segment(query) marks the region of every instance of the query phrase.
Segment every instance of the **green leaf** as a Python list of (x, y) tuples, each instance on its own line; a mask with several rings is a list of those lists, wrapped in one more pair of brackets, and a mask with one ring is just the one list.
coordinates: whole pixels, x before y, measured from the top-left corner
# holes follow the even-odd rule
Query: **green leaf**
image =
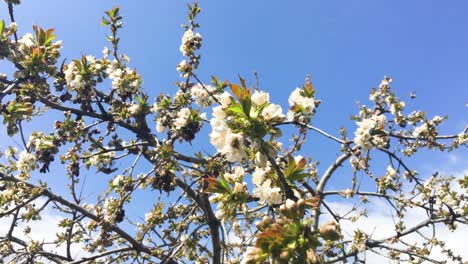
[(288, 155), (288, 166), (285, 172), (284, 172), (286, 177), (288, 177), (294, 173), (296, 169), (296, 162), (294, 158), (290, 155)]
[(46, 46), (50, 44), (56, 37), (53, 33), (54, 31), (54, 29), (52, 28), (45, 31), (45, 37), (44, 44), (42, 45)]
[(232, 104), (226, 111), (229, 113), (231, 113), (242, 116), (245, 116), (242, 106), (236, 103), (237, 104)]
[(208, 188), (206, 190), (207, 193), (230, 193), (230, 191), (229, 186), (228, 186), (226, 181), (222, 178), (221, 179), (219, 182), (215, 177), (212, 176), (210, 177), (205, 178), (205, 180), (208, 184)]
[(45, 32), (41, 27), (39, 30), (39, 34), (37, 38), (38, 43), (40, 46), (44, 45), (46, 39)]
[(382, 130), (378, 130), (374, 128), (370, 130), (370, 135), (372, 136), (376, 135), (380, 135), (384, 136), (388, 134), (386, 132)]
[(0, 36), (2, 36), (5, 28), (5, 24), (4, 20), (1, 20), (0, 23)]
[(230, 190), (228, 183), (224, 177), (225, 176), (221, 176), (220, 178), (220, 182), (224, 189), (228, 190), (229, 192)]
[(117, 15), (119, 11), (119, 7), (114, 7), (114, 8), (106, 12), (105, 13), (111, 18), (115, 18)]
[(104, 26), (108, 25), (111, 23), (106, 19), (104, 18), (106, 17), (102, 17), (101, 21), (101, 25)]
[(137, 96), (135, 96), (135, 99), (142, 105), (144, 105), (146, 103), (144, 99)]
[(5, 113), (2, 113), (3, 119), (3, 124), (7, 124), (9, 122), (10, 118), (10, 116)]
[(250, 115), (250, 111), (252, 106), (252, 102), (250, 97), (246, 97), (246, 98), (241, 100), (240, 102), (242, 106), (244, 112), (247, 117), (251, 116)]
[(289, 176), (289, 179), (294, 181), (301, 180), (305, 178), (309, 177), (312, 175), (309, 173), (304, 173), (296, 172)]

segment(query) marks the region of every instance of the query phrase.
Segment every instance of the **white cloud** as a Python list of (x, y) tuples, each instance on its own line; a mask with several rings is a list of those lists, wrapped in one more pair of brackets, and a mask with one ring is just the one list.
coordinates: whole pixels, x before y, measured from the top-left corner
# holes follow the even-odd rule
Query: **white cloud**
[[(348, 221), (342, 222), (341, 227), (346, 240), (351, 238), (355, 230), (360, 229), (368, 234), (372, 234), (371, 238), (376, 240), (388, 237), (395, 234), (394, 227), (395, 221), (392, 215), (391, 209), (388, 204), (381, 200), (375, 200), (367, 207), (368, 211), (368, 217), (363, 217), (354, 223)], [(454, 232), (449, 231), (442, 223), (436, 226), (436, 238), (446, 242), (446, 246), (454, 251), (455, 254), (460, 255), (465, 259), (468, 259), (468, 254), (465, 243), (468, 230), (468, 226), (461, 226)], [(414, 209), (408, 211), (404, 219), (406, 226), (410, 227), (419, 223), (428, 218), (423, 210), (418, 210)], [(336, 212), (343, 214), (347, 212), (353, 207), (353, 203), (349, 202), (328, 202), (327, 204)], [(367, 263), (395, 263), (384, 257), (368, 251), (366, 258)], [(447, 258), (442, 253), (440, 248), (434, 248), (431, 252), (430, 257), (440, 260), (444, 260)], [(410, 234), (405, 241), (412, 243), (416, 243), (420, 244), (422, 240), (420, 236), (416, 234)], [(429, 237), (432, 235), (432, 229), (427, 227), (421, 230), (423, 234)], [(380, 252), (385, 253), (386, 251), (376, 249)], [(399, 246), (397, 245), (390, 245), (393, 247)], [(327, 219), (331, 218), (328, 214)]]
[(457, 164), (459, 162), (459, 158), (458, 155), (452, 154), (450, 154), (449, 157), (449, 162), (452, 164)]
[[(41, 220), (26, 222), (20, 222), (15, 228), (12, 235), (24, 241), (28, 242), (32, 240), (43, 242), (51, 242), (55, 241), (57, 237), (56, 234), (65, 230), (58, 227), (58, 224), (64, 217), (51, 210), (46, 208), (41, 215)], [(79, 258), (88, 255), (82, 248), (83, 244), (79, 243), (80, 244), (72, 244), (71, 251), (72, 257)], [(8, 218), (0, 218), (0, 236), (5, 236), (10, 228), (12, 217)], [(44, 246), (44, 250), (62, 255), (65, 255), (66, 250), (66, 246), (62, 245), (58, 247), (52, 244), (48, 244)], [(45, 200), (43, 199), (37, 199), (35, 203), (37, 208), (44, 204)], [(25, 228), (30, 228), (31, 232), (27, 236), (24, 232)]]
[[(394, 218), (392, 214), (392, 208), (382, 200), (374, 199), (368, 207), (368, 217), (359, 219), (356, 223), (344, 222), (342, 228), (348, 238), (353, 235), (354, 231), (359, 228), (369, 234), (372, 234), (372, 238), (377, 240), (395, 234), (394, 229)], [(436, 238), (446, 242), (446, 248), (451, 249), (456, 255), (460, 255), (464, 260), (468, 260), (468, 252), (466, 249), (466, 236), (468, 236), (468, 226), (464, 225), (458, 225), (457, 231), (451, 232), (444, 224), (437, 224), (435, 229), (436, 231)], [(462, 161), (466, 159), (465, 155), (458, 153), (451, 153), (447, 155), (447, 159), (445, 163), (439, 163), (423, 164), (428, 175), (436, 171), (441, 175), (446, 176), (453, 176), (458, 179), (468, 175), (468, 168)], [(428, 218), (426, 214), (423, 210), (410, 209), (406, 214), (404, 220), (407, 227), (415, 225)], [(327, 204), (337, 212), (346, 213), (355, 205), (348, 200), (345, 202), (328, 202)], [(390, 260), (372, 252), (368, 252), (366, 256), (367, 263), (402, 263)], [(446, 256), (442, 252), (439, 247), (432, 249), (430, 257), (440, 260), (446, 260)], [(411, 234), (406, 241), (412, 243), (422, 242), (421, 237), (415, 234)], [(428, 237), (432, 236), (432, 228), (423, 228), (422, 233)], [(457, 183), (450, 186), (456, 191), (461, 191)], [(380, 252), (385, 253), (385, 250), (379, 250)], [(327, 219), (332, 218), (328, 214)]]

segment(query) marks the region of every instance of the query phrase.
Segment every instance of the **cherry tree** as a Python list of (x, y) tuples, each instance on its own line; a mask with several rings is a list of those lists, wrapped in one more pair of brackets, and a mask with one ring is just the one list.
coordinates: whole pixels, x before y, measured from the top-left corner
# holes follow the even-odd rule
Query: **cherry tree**
[[(341, 263), (346, 261), (365, 262), (368, 251), (396, 260), (413, 263), (449, 261), (463, 263), (462, 257), (455, 254), (437, 235), (437, 227), (444, 226), (457, 233), (457, 227), (468, 224), (467, 176), (421, 175), (406, 162), (421, 151), (443, 152), (467, 147), (468, 138), (467, 129), (443, 136), (437, 131), (447, 117), (429, 117), (422, 111), (406, 112), (406, 104), (391, 88), (391, 79), (386, 77), (370, 91), (369, 104), (361, 106), (353, 117), (356, 126), (352, 130), (338, 127), (328, 133), (311, 123), (320, 105), (309, 75), (302, 86), (291, 90), (287, 106), (271, 102), (269, 92), (258, 85), (258, 75), (251, 86), (245, 79), (224, 81), (216, 77), (204, 81), (197, 75), (203, 38), (196, 19), (201, 10), (196, 2), (188, 6), (188, 20), (183, 29), (180, 51), (185, 58), (175, 68), (181, 74), (174, 93), (150, 97), (143, 87), (142, 77), (137, 70), (129, 66), (129, 57), (119, 50), (119, 32), (124, 27), (119, 8), (108, 10), (102, 19), (102, 25), (108, 28), (108, 45), (100, 55), (85, 54), (79, 58), (62, 58), (60, 51), (63, 42), (56, 40), (54, 30), (33, 26), (30, 34), (18, 35), (13, 10), (20, 0), (5, 0), (10, 15), (9, 22), (0, 21), (0, 59), (14, 68), (12, 73), (0, 75), (0, 99), (4, 128), (10, 137), (22, 143), (2, 148), (0, 170), (0, 217), (1, 221), (0, 257), (12, 263)], [(358, 226), (349, 225), (367, 217), (367, 204), (380, 201), (394, 217), (394, 225), (383, 227), (391, 230), (390, 235), (378, 238)], [(319, 171), (318, 164), (302, 147), (311, 132), (337, 144), (329, 153), (335, 160)], [(85, 175), (103, 184), (98, 196), (89, 196), (84, 188)], [(43, 121), (40, 131), (30, 124), (49, 115), (57, 119), (52, 126)], [(48, 225), (55, 232), (47, 238), (37, 239), (33, 234)], [(353, 204), (346, 213), (335, 211), (329, 203), (342, 203)], [(143, 201), (141, 197), (153, 197), (148, 210), (131, 210)], [(64, 178), (69, 184), (60, 188), (49, 183), (51, 176)], [(405, 215), (420, 211), (418, 223), (408, 223)], [(331, 190), (329, 183), (335, 180), (348, 187)], [(213, 145), (211, 154), (201, 150), (199, 142)], [(437, 247), (444, 255), (444, 259), (435, 258), (431, 253)], [(349, 170), (346, 178), (336, 179), (338, 170)], [(45, 215), (53, 213), (59, 220), (51, 223)]]

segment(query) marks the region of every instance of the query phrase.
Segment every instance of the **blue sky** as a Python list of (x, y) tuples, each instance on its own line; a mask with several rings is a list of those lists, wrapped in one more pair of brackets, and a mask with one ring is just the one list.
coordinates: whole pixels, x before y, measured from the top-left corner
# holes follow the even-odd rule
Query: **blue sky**
[[(201, 33), (204, 38), (199, 76), (208, 83), (210, 75), (236, 82), (238, 73), (252, 83), (254, 79), (253, 70), (258, 71), (260, 78), (260, 88), (270, 93), (272, 101), (286, 107), (288, 96), (293, 89), (302, 84), (307, 74), (311, 74), (317, 97), (322, 103), (312, 123), (337, 136), (340, 126), (347, 125), (351, 136), (355, 126), (349, 117), (358, 111), (356, 99), (367, 105), (370, 88), (378, 85), (384, 74), (394, 79), (393, 87), (397, 95), (407, 100), (409, 110), (427, 110), (429, 118), (437, 114), (450, 116), (441, 132), (460, 131), (468, 121), (468, 91), (467, 87), (468, 67), (468, 2), (463, 0), (445, 1), (402, 0), (324, 1), (203, 1), (199, 2), (203, 10), (200, 16)], [(107, 29), (99, 25), (103, 12), (116, 5), (120, 6), (126, 22), (121, 32), (121, 51), (131, 56), (131, 66), (137, 68), (143, 77), (145, 90), (154, 97), (161, 92), (176, 93), (175, 82), (180, 78), (174, 67), (183, 59), (179, 51), (180, 40), (183, 30), (180, 25), (185, 22), (185, 1), (164, 0), (154, 1), (102, 1), (27, 0), (14, 11), (21, 35), (30, 31), (32, 24), (55, 28), (59, 39), (63, 40), (62, 55), (70, 61), (84, 53), (99, 56), (106, 43), (105, 36)], [(428, 171), (439, 168), (439, 164), (452, 167), (446, 170), (461, 171), (466, 165), (461, 161), (468, 157), (465, 149), (436, 159), (429, 153), (422, 153), (415, 165)], [(321, 137), (313, 136), (309, 142), (310, 152), (325, 165), (335, 157), (339, 146), (323, 141)], [(2, 4), (0, 17), (9, 22), (6, 7)], [(411, 91), (416, 91), (417, 99), (408, 100)], [(6, 66), (0, 64), (0, 71), (6, 71)]]
[[(441, 131), (461, 130), (467, 122), (468, 98), (466, 78), (468, 74), (468, 35), (466, 31), (468, 3), (464, 1), (434, 2), (429, 5), (426, 1), (368, 1), (351, 1), (295, 1), (289, 4), (278, 1), (201, 1), (200, 32), (204, 38), (199, 76), (207, 83), (211, 74), (225, 80), (236, 81), (238, 73), (253, 83), (253, 70), (258, 71), (260, 78), (260, 88), (271, 93), (272, 101), (286, 106), (287, 98), (292, 90), (303, 83), (306, 74), (311, 74), (318, 98), (323, 101), (312, 123), (336, 135), (340, 126), (346, 125), (351, 135), (355, 127), (349, 117), (357, 112), (356, 99), (366, 105), (370, 89), (378, 84), (384, 75), (390, 75), (394, 81), (393, 87), (399, 96), (408, 100), (408, 110), (426, 110), (429, 117), (448, 114), (449, 119)], [(63, 57), (69, 61), (85, 53), (100, 56), (102, 48), (107, 44), (105, 37), (107, 29), (99, 25), (104, 11), (116, 5), (120, 6), (126, 24), (121, 32), (121, 51), (126, 53), (132, 58), (131, 65), (137, 68), (143, 77), (145, 90), (154, 97), (161, 92), (174, 94), (176, 90), (174, 83), (179, 78), (174, 66), (183, 58), (178, 50), (183, 29), (179, 26), (185, 22), (186, 9), (184, 1), (131, 1), (79, 1), (46, 0), (42, 1), (26, 1), (14, 10), (19, 26), (20, 35), (30, 31), (32, 24), (55, 28), (59, 39), (63, 40)], [(337, 146), (318, 137), (311, 137), (311, 154), (327, 161), (335, 157)], [(416, 90), (417, 96), (416, 100), (409, 100), (409, 93)], [(0, 16), (8, 20), (6, 9), (3, 5)], [(324, 150), (331, 146), (331, 155), (323, 155)], [(5, 65), (0, 65), (0, 70), (6, 71)]]
[[(200, 17), (201, 33), (204, 37), (203, 56), (200, 74), (205, 81), (213, 74), (223, 79), (235, 80), (238, 73), (253, 81), (252, 71), (258, 71), (262, 88), (272, 93), (273, 99), (280, 103), (286, 103), (285, 97), (304, 80), (306, 74), (311, 74), (319, 97), (324, 101), (316, 120), (324, 121), (336, 113), (337, 105), (343, 112), (351, 114), (356, 110), (355, 99), (366, 100), (370, 88), (378, 84), (383, 75), (390, 75), (394, 80), (394, 87), (399, 95), (407, 98), (410, 91), (416, 91), (418, 96), (414, 104), (433, 113), (445, 112), (450, 115), (453, 122), (466, 116), (468, 103), (465, 78), (468, 73), (468, 36), (466, 32), (468, 3), (464, 1), (436, 2), (429, 4), (425, 1), (360, 1), (358, 6), (355, 1), (296, 1), (287, 5), (279, 1), (201, 1), (202, 13)], [(79, 57), (82, 53), (99, 55), (106, 42), (104, 36), (106, 28), (100, 26), (100, 19), (104, 11), (115, 5), (120, 6), (126, 23), (122, 33), (122, 50), (132, 58), (132, 64), (143, 74), (146, 90), (153, 95), (162, 91), (173, 92), (176, 87), (172, 84), (179, 78), (174, 66), (182, 59), (178, 49), (182, 32), (180, 25), (185, 22), (185, 1), (140, 1), (136, 4), (125, 1), (78, 1), (46, 0), (42, 1), (26, 1), (16, 9), (16, 17), (22, 34), (31, 30), (31, 24), (38, 24), (44, 27), (55, 27), (58, 38), (64, 41), (63, 56), (69, 59)], [(1, 8), (0, 16), (7, 20), (6, 8)], [(346, 114), (340, 121), (348, 120)]]

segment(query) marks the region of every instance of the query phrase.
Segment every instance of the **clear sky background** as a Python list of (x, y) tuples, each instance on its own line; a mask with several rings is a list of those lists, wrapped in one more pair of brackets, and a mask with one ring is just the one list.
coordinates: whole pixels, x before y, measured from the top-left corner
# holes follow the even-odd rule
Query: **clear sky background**
[[(468, 120), (468, 29), (468, 1), (402, 1), (291, 1), (242, 1), (199, 1), (203, 10), (199, 18), (201, 26), (200, 32), (204, 38), (199, 76), (208, 83), (212, 74), (223, 80), (236, 81), (239, 73), (250, 82), (254, 81), (253, 71), (258, 71), (260, 78), (260, 88), (271, 93), (272, 102), (287, 106), (287, 98), (292, 90), (303, 83), (306, 75), (311, 74), (317, 97), (322, 103), (312, 123), (335, 135), (343, 124), (347, 127), (351, 137), (356, 125), (348, 118), (358, 112), (357, 101), (367, 105), (369, 90), (378, 85), (384, 74), (393, 77), (393, 90), (407, 102), (407, 110), (426, 110), (430, 119), (436, 114), (450, 116), (440, 132), (461, 131)], [(174, 94), (176, 90), (175, 81), (180, 79), (175, 67), (183, 58), (179, 51), (182, 32), (181, 24), (186, 22), (186, 1), (100, 1), (28, 0), (15, 9), (20, 35), (31, 31), (32, 24), (55, 28), (59, 39), (63, 40), (62, 56), (70, 61), (84, 54), (100, 56), (102, 48), (108, 44), (105, 38), (108, 29), (99, 25), (103, 12), (118, 5), (126, 23), (121, 31), (121, 51), (131, 56), (131, 66), (136, 67), (143, 77), (145, 91), (155, 97), (161, 92)], [(434, 169), (446, 169), (435, 165), (457, 160), (449, 170), (463, 170), (465, 165), (462, 161), (468, 158), (466, 151), (458, 151), (444, 157), (423, 153), (419, 157), (419, 168), (427, 167), (427, 173)], [(310, 147), (306, 151), (325, 165), (335, 158), (339, 146), (318, 136), (312, 136), (309, 140)], [(8, 20), (6, 5), (1, 5), (0, 16)], [(409, 96), (413, 90), (418, 98), (410, 101)], [(0, 71), (6, 71), (5, 65), (0, 65)]]
[[(199, 20), (201, 27), (199, 31), (203, 37), (202, 58), (199, 75), (207, 83), (211, 74), (223, 80), (237, 81), (238, 73), (252, 83), (254, 70), (260, 74), (260, 89), (270, 92), (272, 102), (286, 106), (289, 93), (303, 83), (306, 75), (311, 74), (317, 97), (322, 103), (312, 123), (337, 136), (341, 125), (348, 127), (351, 137), (356, 125), (348, 118), (359, 111), (355, 100), (367, 105), (370, 88), (377, 86), (384, 75), (392, 76), (395, 93), (407, 101), (409, 110), (426, 110), (430, 119), (435, 115), (448, 115), (449, 119), (442, 128), (442, 132), (460, 132), (468, 121), (468, 2), (463, 0), (445, 1), (406, 0), (318, 1), (250, 1), (246, 0), (228, 1), (203, 1), (199, 3), (203, 10)], [(121, 32), (121, 51), (131, 56), (131, 66), (136, 67), (143, 76), (144, 88), (153, 97), (161, 92), (174, 94), (176, 90), (175, 82), (180, 78), (174, 67), (183, 59), (179, 49), (186, 14), (185, 1), (163, 0), (154, 1), (38, 0), (25, 0), (15, 11), (20, 35), (32, 31), (31, 24), (55, 28), (58, 39), (63, 40), (62, 56), (70, 61), (84, 54), (100, 56), (102, 48), (108, 44), (105, 38), (108, 29), (99, 25), (103, 12), (116, 5), (120, 6), (126, 23)], [(429, 153), (423, 153), (411, 163), (427, 175), (435, 169), (450, 173), (459, 173), (468, 170), (467, 162), (467, 149), (435, 157)], [(307, 151), (326, 165), (337, 155), (339, 146), (313, 136)], [(9, 21), (5, 4), (1, 4), (0, 17)], [(418, 98), (410, 101), (409, 96), (413, 90)], [(0, 64), (0, 71), (6, 71), (6, 66)]]
[[(430, 116), (436, 114), (449, 114), (449, 127), (462, 127), (466, 120), (468, 99), (466, 79), (468, 75), (468, 16), (468, 2), (464, 1), (399, 1), (358, 1), (294, 1), (288, 4), (278, 1), (242, 1), (201, 1), (202, 13), (199, 20), (202, 26), (200, 31), (204, 38), (203, 55), (200, 76), (208, 82), (211, 74), (223, 79), (236, 80), (237, 73), (252, 81), (254, 69), (259, 72), (261, 88), (272, 93), (273, 100), (284, 105), (290, 92), (303, 82), (306, 74), (311, 74), (317, 91), (317, 97), (324, 100), (315, 122), (332, 130), (349, 121), (348, 117), (357, 111), (355, 100), (366, 102), (371, 87), (376, 86), (385, 74), (394, 78), (394, 88), (401, 97), (408, 99), (411, 91), (417, 91), (417, 99), (410, 103), (416, 108), (427, 110)], [(83, 53), (99, 55), (106, 42), (104, 35), (108, 30), (100, 25), (100, 19), (104, 11), (115, 5), (120, 6), (126, 23), (122, 32), (122, 50), (132, 58), (132, 63), (143, 75), (146, 90), (151, 94), (162, 92), (175, 92), (174, 82), (179, 78), (174, 66), (182, 59), (178, 50), (183, 29), (179, 26), (185, 22), (185, 1), (97, 1), (27, 0), (15, 10), (21, 33), (30, 31), (33, 23), (46, 27), (54, 27), (59, 38), (64, 41), (63, 56), (68, 59), (77, 58)], [(7, 18), (6, 8), (2, 5), (1, 16)]]

